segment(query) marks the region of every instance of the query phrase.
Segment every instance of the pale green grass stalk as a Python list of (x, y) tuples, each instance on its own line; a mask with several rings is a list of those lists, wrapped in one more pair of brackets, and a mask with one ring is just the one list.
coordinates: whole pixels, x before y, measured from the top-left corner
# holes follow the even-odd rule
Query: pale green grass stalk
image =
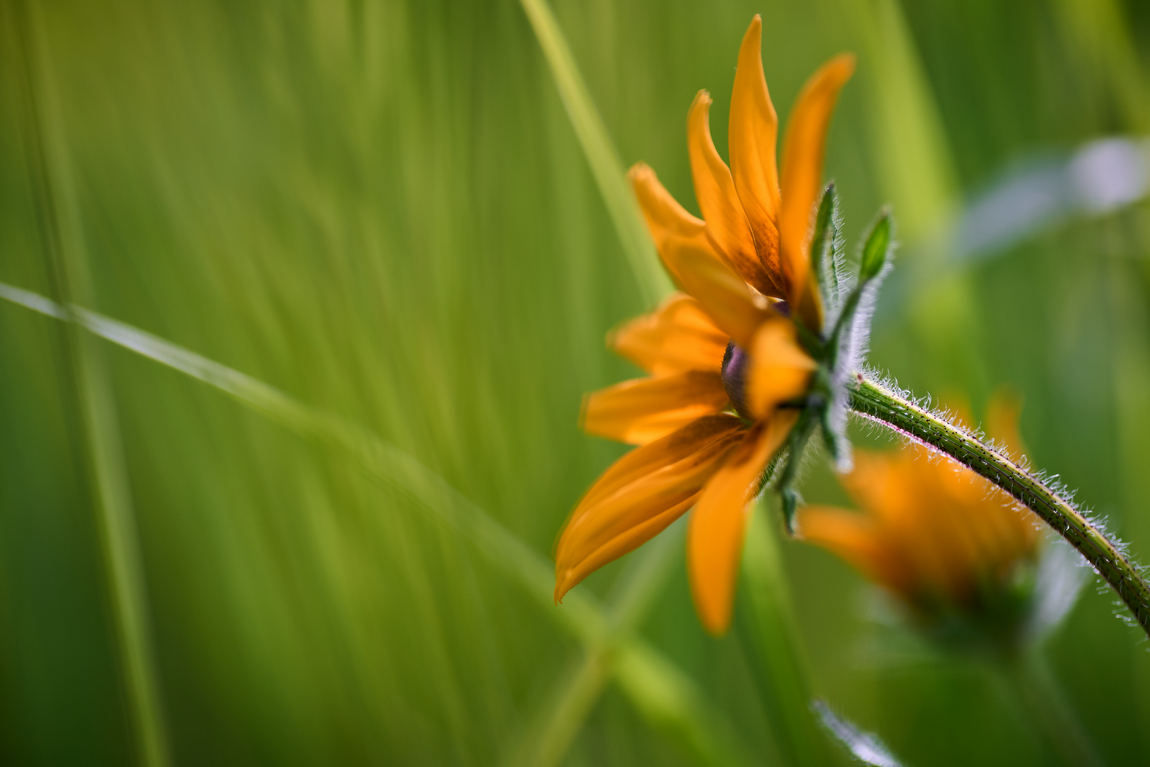
[(787, 764), (827, 764), (833, 758), (815, 716), (807, 671), (808, 663), (797, 629), (792, 599), (781, 559), (782, 553), (776, 530), (776, 517), (763, 501), (758, 505), (748, 528), (743, 575), (744, 602), (750, 609), (738, 617), (740, 634), (750, 646), (750, 661), (758, 665), (752, 670), (769, 719), (768, 725)]
[(652, 303), (665, 294), (671, 285), (655, 258), (649, 235), (641, 219), (636, 202), (626, 180), (622, 164), (609, 138), (601, 117), (595, 108), (567, 44), (550, 9), (544, 0), (520, 0), (543, 51), (561, 98), (604, 201), (645, 302)]
[(361, 427), (297, 401), (271, 385), (126, 324), (76, 306), (66, 307), (41, 295), (0, 282), (0, 299), (88, 331), (93, 335), (203, 383), (287, 429), (333, 447), (353, 458), (366, 473), (392, 490), (408, 496), (470, 544), (539, 606), (541, 611), (584, 644), (589, 661), (572, 673), (574, 689), (557, 688), (553, 713), (545, 726), (519, 748), (524, 756), (562, 756), (574, 733), (563, 730), (565, 711), (574, 713), (569, 722), (579, 724), (588, 706), (597, 699), (605, 682), (615, 678), (636, 709), (655, 725), (672, 729), (697, 752), (713, 763), (729, 764), (737, 761), (728, 745), (736, 736), (721, 726), (721, 719), (710, 710), (696, 684), (669, 661), (633, 635), (632, 629), (664, 574), (674, 548), (671, 537), (646, 558), (627, 581), (624, 597), (609, 616), (581, 592), (569, 594), (562, 608), (554, 607), (552, 595), (553, 567), (479, 507), (411, 455), (391, 445)]
[[(141, 557), (139, 535), (124, 459), (118, 419), (106, 365), (97, 342), (72, 321), (62, 326), (66, 360), (80, 420), (79, 431), (99, 529), (125, 685), (134, 724), (138, 759), (150, 767), (162, 767), (170, 762), (170, 755), (149, 622), (147, 586)], [(91, 301), (91, 291), (78, 212), (73, 197), (67, 159), (53, 120), (54, 108), (48, 60), (41, 58), (36, 25), (29, 9), (19, 2), (8, 10), (14, 20), (24, 75), (25, 105), (22, 129), (30, 183), (33, 188), (41, 238), (53, 286), (61, 307), (72, 307), (72, 300)], [(63, 308), (64, 319), (72, 319), (72, 309)]]
[(675, 536), (666, 536), (653, 544), (616, 590), (606, 618), (603, 633), (596, 639), (587, 643), (582, 650), (579, 658), (572, 661), (551, 690), (547, 704), (541, 708), (538, 716), (531, 719), (520, 742), (513, 750), (509, 764), (525, 767), (544, 767), (560, 763), (613, 674), (616, 645), (637, 627), (652, 599), (655, 590), (665, 579), (674, 552), (682, 549), (671, 544), (680, 543)]

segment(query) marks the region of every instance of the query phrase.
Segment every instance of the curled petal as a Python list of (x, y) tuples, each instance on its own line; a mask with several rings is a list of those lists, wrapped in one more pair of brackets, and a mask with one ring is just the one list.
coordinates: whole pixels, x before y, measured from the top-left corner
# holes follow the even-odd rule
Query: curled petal
[(684, 294), (675, 294), (668, 299), (654, 312), (630, 321), (612, 334), (609, 339), (610, 346), (618, 353), (654, 375), (664, 375), (693, 369), (714, 371), (720, 369), (728, 337), (715, 326), (698, 301)]
[(685, 291), (695, 298), (718, 327), (740, 346), (747, 349), (758, 326), (767, 319), (777, 315), (766, 298), (749, 287), (733, 272), (696, 245), (683, 241), (669, 241), (662, 254), (665, 262)]
[(696, 194), (706, 225), (708, 236), (726, 262), (744, 280), (762, 292), (771, 295), (780, 295), (778, 286), (763, 269), (756, 253), (754, 239), (730, 172), (715, 148), (710, 131), (708, 116), (711, 98), (706, 91), (700, 91), (690, 109), (688, 120), (688, 146)]
[(781, 403), (801, 396), (807, 391), (816, 363), (798, 344), (795, 327), (791, 321), (781, 317), (774, 317), (761, 325), (755, 333), (750, 352), (750, 366), (747, 382), (746, 403), (751, 414), (760, 419), (765, 418)]
[(823, 65), (805, 84), (788, 123), (784, 144), (781, 186), (782, 195), (779, 225), (783, 267), (787, 272), (793, 293), (790, 297), (804, 320), (814, 327), (821, 325), (821, 308), (818, 304), (818, 295), (810, 278), (809, 248), (811, 219), (821, 186), (825, 143), (830, 117), (840, 89), (854, 71), (854, 57), (848, 54), (841, 54)]
[(706, 241), (705, 222), (691, 214), (680, 205), (659, 181), (654, 171), (647, 165), (640, 163), (631, 168), (628, 175), (649, 230), (657, 248), (662, 248), (662, 244), (669, 238), (697, 239), (701, 242)]
[(782, 444), (795, 420), (794, 414), (785, 413), (767, 423), (754, 426), (706, 485), (692, 514), (688, 531), (688, 567), (692, 593), (703, 626), (714, 635), (723, 634), (729, 625), (736, 579), (745, 530), (747, 506), (768, 462)]
[(709, 371), (691, 370), (672, 375), (626, 381), (599, 391), (587, 397), (584, 405), (583, 428), (591, 434), (633, 444), (644, 444), (670, 433), (702, 416), (719, 412), (729, 407), (729, 400), (719, 370)]
[(707, 480), (726, 456), (740, 441), (745, 428), (736, 416), (716, 415), (702, 418), (661, 439), (635, 449), (621, 458), (601, 476), (582, 499), (565, 526), (556, 547), (556, 601), (591, 572), (644, 543), (672, 522), (694, 503)]
[(746, 33), (740, 48), (731, 101), (729, 128), (729, 151), (734, 184), (752, 231), (761, 264), (768, 273), (777, 276), (774, 281), (781, 285), (777, 216), (779, 207), (779, 184), (776, 161), (778, 118), (767, 88), (760, 52), (761, 44), (761, 17), (756, 15)]

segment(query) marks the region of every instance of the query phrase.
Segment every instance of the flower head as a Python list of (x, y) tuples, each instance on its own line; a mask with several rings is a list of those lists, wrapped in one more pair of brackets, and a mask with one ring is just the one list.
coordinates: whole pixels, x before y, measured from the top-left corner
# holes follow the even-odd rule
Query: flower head
[(823, 323), (823, 303), (809, 260), (812, 215), (821, 187), (823, 149), (829, 118), (838, 90), (852, 72), (853, 60), (845, 55), (832, 60), (810, 79), (796, 104), (784, 145), (781, 184), (775, 161), (777, 119), (768, 94), (759, 53), (762, 21), (755, 16), (740, 49), (730, 113), (730, 169), (717, 153), (708, 126), (709, 95), (701, 91), (688, 113), (688, 146), (701, 219), (690, 214), (672, 198), (647, 166), (635, 166), (630, 177), (661, 258), (681, 289), (654, 312), (625, 325), (610, 338), (613, 349), (646, 370), (647, 377), (618, 384), (588, 397), (582, 423), (588, 432), (639, 446), (606, 470), (580, 502), (561, 533), (556, 552), (556, 600), (596, 569), (639, 546), (693, 508), (688, 534), (688, 560), (692, 592), (701, 620), (710, 631), (721, 634), (729, 624), (747, 505), (759, 488), (769, 463), (790, 437), (818, 367), (810, 341), (800, 339), (803, 333), (819, 341)]
[(691, 215), (673, 199), (648, 166), (637, 165), (629, 173), (651, 233), (671, 273), (678, 279), (678, 268), (666, 258), (666, 244), (672, 240), (684, 241), (717, 258), (763, 295), (787, 301), (810, 330), (818, 330), (823, 323), (822, 305), (809, 257), (812, 213), (821, 191), (824, 147), (829, 120), (840, 89), (854, 71), (854, 57), (843, 53), (823, 65), (805, 84), (791, 115), (783, 145), (781, 175), (776, 162), (778, 119), (766, 85), (760, 56), (761, 18), (756, 15), (742, 40), (731, 99), (728, 140), (730, 167), (721, 159), (712, 140), (708, 120), (711, 96), (700, 90), (690, 109), (688, 119), (688, 145), (695, 192), (703, 219)]
[[(862, 509), (862, 513), (827, 507), (805, 507), (797, 513), (799, 537), (836, 554), (900, 600), (918, 625), (934, 637), (961, 644), (1015, 645), (1026, 627), (1029, 615), (1037, 603), (1034, 578), (1041, 540), (1034, 518), (1001, 490), (956, 462), (931, 455), (928, 448), (914, 443), (888, 453), (857, 453), (855, 470), (843, 478), (847, 489)], [(1001, 396), (993, 401), (987, 417), (992, 434), (1018, 453), (1017, 410), (1014, 403)]]

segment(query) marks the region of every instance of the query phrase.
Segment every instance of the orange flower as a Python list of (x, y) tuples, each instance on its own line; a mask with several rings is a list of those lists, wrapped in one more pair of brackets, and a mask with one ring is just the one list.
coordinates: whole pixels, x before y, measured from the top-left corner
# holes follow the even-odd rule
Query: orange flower
[[(809, 257), (812, 212), (822, 186), (822, 166), (827, 127), (839, 90), (853, 72), (854, 57), (841, 53), (822, 66), (805, 84), (793, 111), (783, 145), (781, 184), (776, 162), (777, 116), (769, 95), (760, 59), (761, 19), (756, 15), (745, 35), (739, 53), (729, 116), (730, 169), (721, 159), (711, 138), (708, 116), (711, 99), (707, 91), (698, 92), (688, 116), (688, 144), (695, 191), (703, 219), (696, 218), (675, 202), (649, 167), (639, 164), (629, 173), (651, 233), (661, 253), (669, 240), (683, 239), (716, 256), (762, 294), (785, 300), (811, 331), (822, 326), (822, 306)], [(667, 264), (677, 278), (674, 266)]]
[(583, 426), (594, 434), (638, 445), (603, 474), (578, 504), (561, 534), (556, 551), (556, 600), (596, 569), (643, 544), (694, 506), (688, 533), (688, 563), (693, 597), (703, 625), (715, 634), (723, 632), (729, 624), (747, 505), (756, 493), (768, 464), (784, 444), (800, 415), (794, 404), (807, 394), (817, 363), (800, 343), (796, 317), (815, 335), (822, 329), (822, 305), (808, 255), (812, 212), (821, 184), (823, 149), (829, 117), (837, 92), (852, 70), (852, 58), (839, 56), (817, 72), (804, 89), (795, 108), (785, 143), (781, 191), (775, 161), (777, 118), (769, 98), (759, 56), (761, 21), (756, 15), (742, 42), (732, 98), (730, 147), (733, 175), (714, 148), (707, 123), (709, 96), (701, 91), (688, 115), (688, 144), (702, 220), (680, 207), (645, 165), (636, 166), (629, 175), (663, 262), (684, 292), (675, 294), (652, 313), (623, 326), (609, 341), (616, 351), (644, 368), (650, 376), (622, 383), (591, 395), (584, 405)]
[[(856, 469), (844, 478), (847, 489), (865, 513), (822, 507), (801, 508), (797, 518), (800, 537), (834, 553), (908, 604), (914, 615), (932, 625), (940, 618), (977, 617), (1014, 599), (1014, 585), (1021, 572), (1035, 563), (1040, 537), (1032, 516), (994, 485), (955, 462), (931, 455), (928, 448), (910, 443), (891, 453), (857, 453)], [(1013, 403), (997, 397), (989, 410), (990, 432), (1018, 453), (1017, 410)]]

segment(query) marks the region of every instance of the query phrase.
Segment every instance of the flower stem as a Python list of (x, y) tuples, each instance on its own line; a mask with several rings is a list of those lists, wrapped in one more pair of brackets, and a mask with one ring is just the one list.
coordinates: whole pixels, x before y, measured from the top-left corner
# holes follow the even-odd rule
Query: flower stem
[(1121, 598), (1146, 633), (1150, 637), (1150, 586), (1137, 569), (1121, 552), (1118, 545), (1082, 514), (1071, 501), (999, 450), (987, 445), (964, 430), (931, 413), (862, 374), (856, 374), (849, 383), (851, 409), (858, 414), (934, 448), (951, 457), (1002, 489), (1041, 518), (1080, 552)]

